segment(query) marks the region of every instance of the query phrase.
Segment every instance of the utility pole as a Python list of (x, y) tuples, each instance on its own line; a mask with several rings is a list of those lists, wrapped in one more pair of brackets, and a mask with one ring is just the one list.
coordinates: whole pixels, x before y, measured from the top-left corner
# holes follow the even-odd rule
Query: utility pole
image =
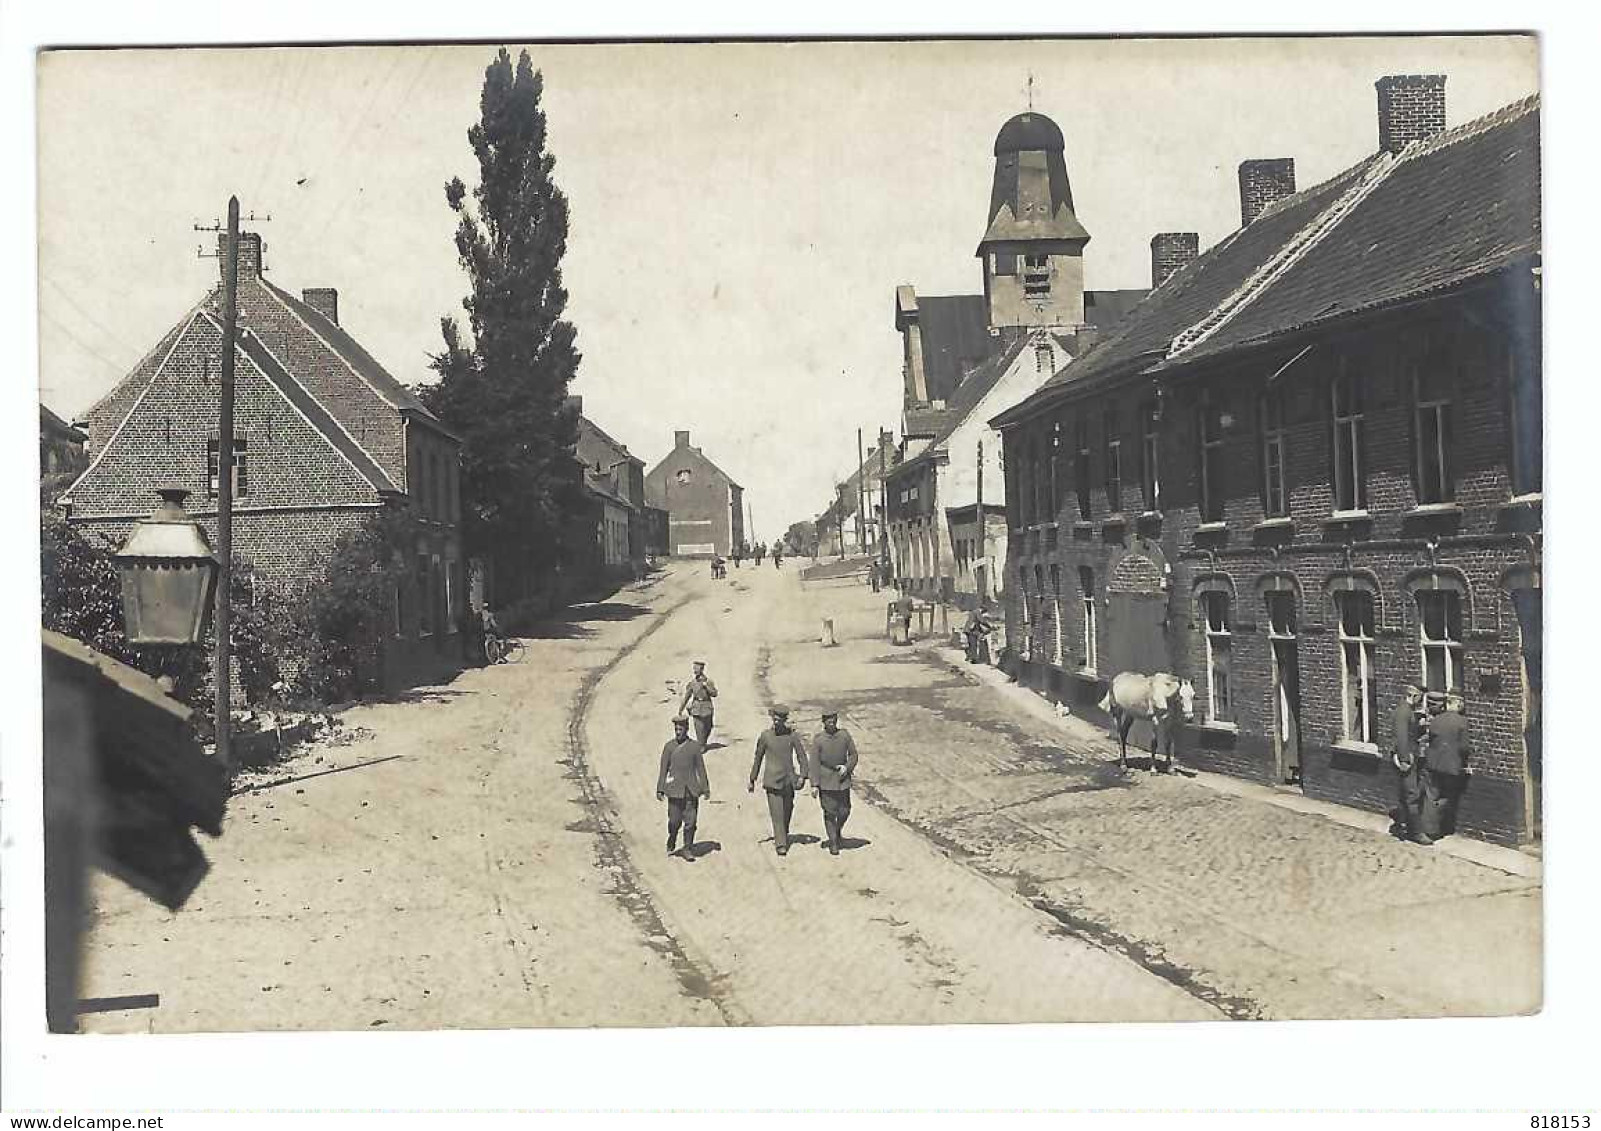
[(890, 561), (888, 538), (887, 486), (886, 477), (887, 446), (885, 433), (881, 428), (879, 442), (880, 501), (879, 512), (879, 537), (881, 560), (886, 567)]
[(217, 532), (220, 563), (215, 610), (216, 642), (214, 665), (216, 754), (219, 763), (231, 773), (232, 765), (230, 725), (231, 583), (234, 437), (234, 397), (239, 219), (239, 201), (231, 195), (228, 206), (227, 236), (225, 249), (223, 335), (221, 364), (218, 451)]

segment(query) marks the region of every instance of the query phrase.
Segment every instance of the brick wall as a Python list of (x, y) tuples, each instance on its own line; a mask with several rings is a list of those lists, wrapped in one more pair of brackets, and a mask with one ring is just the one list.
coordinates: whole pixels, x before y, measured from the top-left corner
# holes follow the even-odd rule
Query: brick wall
[(1277, 201), (1294, 194), (1296, 190), (1294, 161), (1290, 158), (1248, 160), (1238, 167), (1238, 177), (1241, 206), (1241, 227), (1247, 226), (1266, 208)]
[[(1079, 416), (1091, 421), (1091, 517), (1079, 520), (1071, 457), (1062, 462), (1053, 521), (1022, 528), (1015, 484), (1011, 500), (1006, 623), (1015, 654), (1008, 660), (1024, 679), (1061, 698), (1088, 696), (1071, 671), (1077, 657), (1056, 666), (1051, 566), (1057, 565), (1063, 591), (1061, 630), (1069, 643), (1082, 638), (1083, 616), (1077, 596), (1077, 567), (1107, 578), (1121, 556), (1148, 547), (1172, 568), (1167, 637), (1173, 671), (1196, 681), (1200, 713), (1207, 695), (1206, 639), (1196, 586), (1218, 585), (1230, 591), (1235, 729), (1192, 727), (1187, 743), (1200, 766), (1263, 782), (1282, 778), (1274, 747), (1274, 664), (1263, 588), (1288, 588), (1295, 598), (1303, 786), (1307, 794), (1383, 811), (1394, 805), (1396, 778), (1385, 759), (1392, 743), (1388, 715), (1406, 683), (1422, 680), (1422, 650), (1414, 584), (1462, 585), (1462, 686), (1472, 731), (1474, 774), (1462, 804), (1461, 828), (1475, 835), (1508, 842), (1529, 836), (1524, 810), (1529, 777), (1524, 746), (1523, 647), (1507, 579), (1537, 577), (1538, 510), (1510, 503), (1508, 413), (1511, 373), (1493, 312), (1463, 300), (1339, 338), (1325, 338), (1282, 375), (1289, 522), (1266, 521), (1258, 411), (1265, 381), (1307, 343), (1241, 365), (1185, 375), (1165, 389), (1161, 423), (1161, 516), (1118, 522), (1104, 490), (1104, 411), (1114, 405), (1125, 428), (1124, 491), (1138, 490), (1137, 407), (1145, 391), (1125, 386), (1022, 423), (1005, 434), (1009, 475), (1059, 419), (1069, 437)], [(1354, 577), (1375, 586), (1376, 744), (1368, 751), (1345, 744), (1338, 615), (1330, 590)], [(1452, 508), (1418, 507), (1413, 379), (1420, 366), (1444, 367), (1450, 394)], [(1342, 371), (1359, 375), (1363, 389), (1367, 516), (1349, 521), (1333, 519), (1331, 381)], [(1201, 524), (1199, 422), (1202, 394), (1231, 417), (1216, 461), (1216, 478), (1224, 498), (1222, 524)], [(1029, 651), (1023, 651), (1023, 584), (1030, 595)], [(1113, 624), (1101, 622), (1101, 666)], [(1046, 601), (1037, 600), (1036, 568), (1045, 580)]]
[(1156, 289), (1173, 274), (1197, 258), (1199, 253), (1199, 233), (1187, 232), (1158, 233), (1151, 241), (1151, 288)]
[(1378, 108), (1379, 148), (1384, 151), (1398, 152), (1413, 141), (1429, 138), (1445, 130), (1445, 75), (1395, 75), (1382, 78), (1376, 82)]
[[(728, 477), (688, 442), (688, 433), (679, 433), (683, 440), (645, 479), (645, 492), (650, 504), (667, 511), (669, 518), (669, 552), (674, 555), (709, 556), (713, 553), (727, 556), (732, 548), (732, 538), (742, 533), (742, 523), (735, 527), (734, 504), (739, 500)], [(687, 481), (680, 478), (680, 473), (687, 473)], [(711, 546), (710, 550), (693, 548)]]

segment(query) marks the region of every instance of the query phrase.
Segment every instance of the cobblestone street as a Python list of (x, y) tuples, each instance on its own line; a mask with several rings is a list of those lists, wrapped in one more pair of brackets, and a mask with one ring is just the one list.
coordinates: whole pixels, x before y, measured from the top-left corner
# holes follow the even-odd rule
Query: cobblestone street
[[(988, 686), (950, 650), (925, 640), (910, 648), (885, 644), (883, 599), (857, 582), (813, 583), (787, 622), (774, 626), (773, 689), (796, 706), (836, 702), (863, 749), (861, 778), (874, 803), (941, 844), (954, 858), (1022, 894), (1076, 935), (1126, 955), (1235, 1018), (1308, 1018), (1502, 1014), (1537, 1009), (1540, 999), (1540, 881), (1395, 840), (1377, 832), (1209, 788), (1193, 779), (1116, 768), (1116, 746), (1101, 729), (1074, 718), (1057, 719), (1042, 701), (1019, 689)], [(833, 618), (840, 647), (820, 650), (817, 627), (824, 616)]]

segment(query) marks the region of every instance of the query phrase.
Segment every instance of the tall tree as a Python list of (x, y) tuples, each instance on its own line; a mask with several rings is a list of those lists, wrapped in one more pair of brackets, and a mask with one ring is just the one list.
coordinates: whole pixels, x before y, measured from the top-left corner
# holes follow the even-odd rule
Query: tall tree
[(541, 106), (543, 81), (524, 50), (514, 66), (504, 47), (485, 71), (480, 119), (467, 133), (479, 166), (479, 183), (470, 196), (459, 176), (446, 184), (446, 200), (459, 218), (454, 240), (471, 288), (462, 304), (468, 316), (467, 337), (453, 316), (442, 318), (443, 351), (431, 361), (441, 380), (423, 393), (427, 406), (463, 439), (462, 534), (467, 554), (496, 562), (497, 576), (525, 593), (528, 577), (553, 565), (560, 551), (564, 519), (581, 508), (582, 471), (574, 456), (576, 415), (565, 402), (579, 362), (573, 325), (563, 319), (567, 298), (559, 272), (568, 230), (568, 203), (552, 179), (555, 160), (546, 148), (546, 116)]

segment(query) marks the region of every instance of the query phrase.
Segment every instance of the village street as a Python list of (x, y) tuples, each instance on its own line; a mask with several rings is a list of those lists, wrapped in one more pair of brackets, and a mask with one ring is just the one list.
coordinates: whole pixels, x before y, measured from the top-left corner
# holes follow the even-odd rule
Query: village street
[[(450, 685), (347, 711), (344, 723), (372, 736), (284, 768), (284, 783), (234, 797), (223, 837), (206, 845), (214, 868), (184, 911), (171, 915), (112, 881), (100, 880), (84, 997), (159, 994), (158, 1006), (85, 1015), (90, 1032), (631, 1025), (814, 1024), (1426, 1016), (1528, 1011), (1540, 1003), (1539, 870), (1487, 866), (1193, 780), (1119, 771), (1103, 733), (965, 669), (929, 644), (896, 648), (883, 641), (883, 597), (849, 580), (802, 584), (796, 564), (742, 568), (714, 583), (704, 565), (684, 563), (548, 626), (518, 664), (466, 671)], [(797, 845), (785, 859), (774, 854), (763, 796), (745, 792), (753, 743), (773, 699), (787, 700), (808, 736), (823, 705), (836, 704), (862, 753), (856, 804), (839, 858), (820, 851), (817, 802), (796, 798)], [(664, 855), (664, 807), (653, 798), (657, 758), (692, 660), (703, 659), (721, 691), (694, 862)], [(821, 617), (834, 617), (839, 647), (820, 646)]]

